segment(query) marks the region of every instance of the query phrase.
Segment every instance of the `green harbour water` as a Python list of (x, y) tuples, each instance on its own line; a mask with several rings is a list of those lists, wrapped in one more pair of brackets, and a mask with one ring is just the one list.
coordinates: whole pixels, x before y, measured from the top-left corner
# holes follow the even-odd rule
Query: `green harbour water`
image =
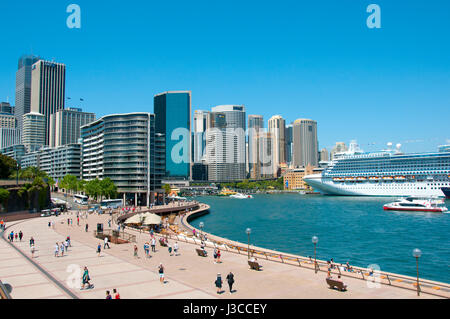
[[(420, 278), (450, 283), (450, 214), (435, 213), (383, 211), (383, 204), (391, 202), (396, 198), (382, 197), (356, 197), (286, 194), (258, 194), (252, 199), (235, 199), (227, 197), (209, 196), (202, 196), (194, 198), (211, 206), (210, 213), (194, 220), (190, 223), (198, 229), (199, 222), (204, 221), (204, 231), (247, 244), (246, 228), (251, 228), (250, 243), (257, 246), (308, 257), (314, 255), (314, 247), (311, 241), (312, 236), (316, 235), (319, 239), (317, 246), (317, 258), (325, 260), (333, 258), (336, 263), (349, 263), (363, 268), (376, 263), (381, 270), (416, 277), (416, 261), (412, 254), (413, 249), (418, 248), (423, 252), (419, 260)], [(450, 208), (450, 201), (446, 200), (446, 206)]]

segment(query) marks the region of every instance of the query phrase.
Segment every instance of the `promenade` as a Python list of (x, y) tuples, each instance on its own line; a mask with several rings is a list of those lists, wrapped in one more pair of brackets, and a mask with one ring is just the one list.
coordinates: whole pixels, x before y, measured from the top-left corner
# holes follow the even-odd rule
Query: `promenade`
[[(127, 229), (126, 231), (136, 235), (139, 258), (133, 257), (133, 243), (117, 245), (110, 243), (111, 249), (103, 250), (103, 242), (93, 236), (98, 222), (106, 225), (110, 215), (91, 215), (86, 219), (80, 219), (80, 227), (76, 223), (76, 215), (68, 213), (57, 217), (43, 217), (10, 223), (2, 237), (6, 238), (8, 232), (24, 232), (24, 240), (12, 243), (13, 247), (4, 240), (0, 240), (0, 280), (11, 285), (13, 289), (11, 294), (13, 298), (97, 298), (104, 299), (106, 290), (118, 289), (122, 299), (136, 298), (192, 299), (236, 298), (241, 299), (249, 299), (350, 298), (387, 299), (408, 298), (439, 298), (432, 295), (423, 293), (418, 297), (415, 291), (392, 286), (382, 285), (378, 288), (369, 288), (366, 281), (354, 278), (343, 278), (348, 287), (346, 292), (329, 289), (325, 281), (326, 273), (322, 272), (315, 274), (313, 270), (275, 262), (260, 260), (264, 270), (258, 272), (249, 268), (246, 255), (240, 255), (222, 250), (222, 263), (215, 264), (213, 258), (213, 248), (207, 247), (208, 257), (199, 257), (194, 249), (199, 247), (191, 243), (178, 241), (180, 256), (170, 256), (166, 247), (161, 247), (157, 241), (156, 251), (148, 258), (144, 257), (143, 244), (150, 239), (149, 234)], [(74, 278), (74, 269), (81, 270), (84, 266), (88, 267), (94, 288), (86, 291), (71, 287), (70, 280)], [(54, 245), (64, 240), (67, 236), (71, 237), (72, 246), (63, 257), (54, 257)], [(222, 273), (225, 293), (217, 295), (214, 283), (217, 273)], [(235, 277), (234, 293), (229, 293), (225, 278), (231, 270)], [(157, 268), (160, 262), (165, 266), (166, 284), (160, 284)], [(29, 240), (32, 235), (35, 240), (36, 250), (35, 257), (31, 258)], [(102, 243), (101, 258), (96, 254), (97, 243)], [(67, 218), (73, 218), (73, 226), (67, 226)], [(53, 221), (56, 226), (48, 228), (48, 221)], [(85, 223), (89, 223), (89, 232), (85, 231)]]

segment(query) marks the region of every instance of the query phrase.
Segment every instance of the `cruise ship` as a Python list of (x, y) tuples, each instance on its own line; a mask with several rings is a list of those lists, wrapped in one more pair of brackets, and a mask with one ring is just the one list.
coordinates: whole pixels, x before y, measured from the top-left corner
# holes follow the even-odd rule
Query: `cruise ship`
[(308, 175), (303, 178), (306, 183), (323, 194), (334, 195), (367, 196), (445, 196), (441, 188), (450, 187), (450, 146), (440, 146), (438, 152), (430, 153), (405, 154), (400, 151), (401, 144), (396, 144), (396, 149), (392, 149), (392, 143), (388, 143), (388, 149), (380, 152), (364, 152), (360, 150), (356, 142), (352, 140), (348, 152), (336, 153), (333, 159), (321, 174)]

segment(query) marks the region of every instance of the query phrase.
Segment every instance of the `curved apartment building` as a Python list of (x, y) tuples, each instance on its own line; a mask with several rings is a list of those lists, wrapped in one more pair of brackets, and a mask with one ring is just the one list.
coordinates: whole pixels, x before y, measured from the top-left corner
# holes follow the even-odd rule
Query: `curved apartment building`
[(133, 113), (108, 115), (81, 127), (82, 147), (82, 171), (83, 179), (90, 180), (97, 178), (101, 179), (109, 177), (116, 185), (120, 194), (129, 204), (138, 205), (148, 205), (154, 201), (154, 193), (160, 191), (162, 178), (165, 172), (164, 161), (165, 154), (164, 143), (164, 135), (155, 133), (155, 114), (143, 113)]

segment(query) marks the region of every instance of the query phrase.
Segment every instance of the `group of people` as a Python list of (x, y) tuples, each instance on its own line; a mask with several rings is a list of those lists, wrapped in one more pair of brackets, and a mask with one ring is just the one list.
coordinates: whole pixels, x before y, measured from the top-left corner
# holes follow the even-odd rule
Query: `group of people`
[(114, 287), (113, 292), (113, 296), (111, 295), (109, 290), (106, 291), (106, 299), (120, 299), (120, 295)]
[(1, 220), (0, 221), (0, 231), (7, 229), (6, 228), (6, 224), (3, 219)]
[(56, 242), (54, 248), (54, 256), (57, 257), (62, 257), (64, 256), (64, 252), (68, 252), (68, 246), (69, 248), (70, 238), (68, 242), (67, 238), (66, 240), (60, 243)]
[(147, 258), (151, 257), (150, 254), (150, 246), (152, 252), (156, 252), (156, 239), (152, 235), (150, 242), (145, 242), (144, 245), (144, 251)]
[[(218, 273), (216, 278), (215, 282), (214, 282), (217, 289), (217, 294), (221, 294), (223, 292), (222, 287), (223, 284), (221, 275), (222, 274)], [(235, 281), (234, 278), (234, 274), (230, 271), (226, 278), (229, 288), (229, 292), (230, 294), (234, 292), (233, 291), (232, 287)]]
[(21, 242), (22, 241), (23, 235), (22, 231), (19, 231), (19, 233), (14, 233), (14, 231), (11, 231), (8, 235), (8, 239), (10, 242), (14, 242), (15, 239), (17, 242), (18, 238)]

